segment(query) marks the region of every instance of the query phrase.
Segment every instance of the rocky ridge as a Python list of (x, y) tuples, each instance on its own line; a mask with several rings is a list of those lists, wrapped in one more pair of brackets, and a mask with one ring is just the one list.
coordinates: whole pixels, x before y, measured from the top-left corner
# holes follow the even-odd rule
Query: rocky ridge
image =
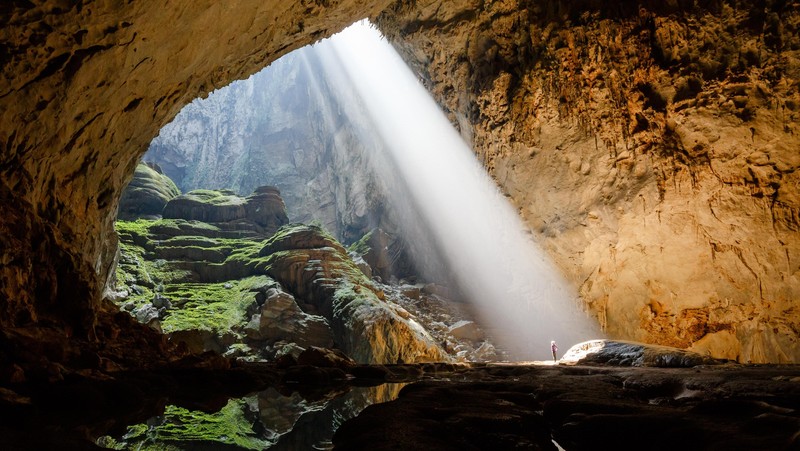
[(430, 361), (476, 358), (483, 360), (498, 358), (498, 353), (484, 335), (460, 336), (444, 329), (465, 316), (454, 308), (438, 307), (435, 325), (430, 319), (432, 310), (414, 306), (420, 302), (448, 303), (423, 287), (407, 285), (396, 288), (370, 279), (373, 269), (365, 262), (359, 267), (341, 244), (320, 227), (289, 223), (278, 190), (262, 186), (245, 199), (227, 190), (195, 190), (171, 199), (164, 208), (162, 220), (117, 221), (121, 249), (114, 300), (139, 321), (167, 334), (171, 341), (194, 353), (212, 351), (242, 360), (298, 359), (304, 349), (337, 347), (360, 363), (388, 363)]

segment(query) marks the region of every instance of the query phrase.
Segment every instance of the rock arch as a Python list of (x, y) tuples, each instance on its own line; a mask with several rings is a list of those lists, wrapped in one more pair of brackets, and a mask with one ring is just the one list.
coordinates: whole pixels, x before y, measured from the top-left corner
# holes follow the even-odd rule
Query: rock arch
[(3, 83), (0, 89), (0, 168), (0, 191), (5, 204), (0, 222), (2, 265), (0, 272), (0, 326), (6, 328), (49, 321), (84, 337), (95, 334), (96, 312), (102, 309), (103, 290), (112, 271), (116, 246), (112, 225), (120, 193), (152, 137), (186, 103), (234, 80), (246, 77), (288, 52), (327, 36), (357, 20), (378, 14), (390, 1), (256, 1), (215, 2), (210, 0), (187, 2), (60, 1), (10, 2), (0, 7), (0, 39)]

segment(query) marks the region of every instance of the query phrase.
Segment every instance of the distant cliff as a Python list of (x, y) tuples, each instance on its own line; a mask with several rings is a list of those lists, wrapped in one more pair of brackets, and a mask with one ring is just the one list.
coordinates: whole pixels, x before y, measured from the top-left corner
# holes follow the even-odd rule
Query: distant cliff
[(355, 241), (383, 220), (383, 200), (381, 182), (371, 175), (365, 155), (377, 141), (363, 125), (351, 122), (359, 113), (354, 110), (345, 111), (330, 88), (336, 84), (324, 77), (318, 49), (305, 48), (284, 57), (248, 79), (236, 82), (186, 106), (171, 123), (164, 127), (151, 144), (144, 160), (157, 163), (182, 191), (204, 188), (228, 188), (245, 195), (263, 184), (280, 188), (292, 221), (301, 222), (318, 221), (343, 241)]

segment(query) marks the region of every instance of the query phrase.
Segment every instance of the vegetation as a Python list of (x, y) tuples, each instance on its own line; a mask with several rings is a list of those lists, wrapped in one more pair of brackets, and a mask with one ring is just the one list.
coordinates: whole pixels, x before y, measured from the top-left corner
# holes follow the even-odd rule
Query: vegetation
[(366, 254), (370, 251), (371, 247), (368, 243), (372, 236), (374, 231), (374, 229), (367, 233), (360, 239), (349, 246), (348, 250), (362, 256)]
[(163, 199), (170, 199), (180, 194), (180, 191), (171, 178), (157, 172), (153, 169), (145, 164), (139, 163), (135, 170), (135, 175), (132, 184), (138, 182), (138, 185), (130, 188), (134, 190), (147, 189), (159, 194)]
[(233, 330), (235, 326), (246, 321), (246, 310), (254, 301), (254, 290), (275, 283), (265, 276), (256, 276), (240, 280), (221, 283), (195, 283), (173, 284), (165, 286), (164, 294), (177, 308), (171, 309), (162, 321), (162, 329), (167, 333), (183, 330), (203, 330), (219, 333), (225, 333)]
[(184, 194), (183, 197), (199, 202), (215, 205), (238, 205), (243, 204), (247, 201), (245, 198), (238, 196), (234, 191), (223, 189), (219, 190), (197, 189)]
[(127, 433), (119, 441), (105, 436), (97, 442), (102, 446), (113, 449), (158, 450), (177, 450), (204, 447), (210, 449), (216, 446), (221, 448), (226, 446), (257, 450), (265, 449), (274, 443), (255, 433), (254, 426), (258, 423), (257, 406), (257, 398), (232, 399), (219, 412), (213, 413), (194, 411), (171, 405), (167, 406), (163, 415), (145, 424), (139, 424), (128, 427)]

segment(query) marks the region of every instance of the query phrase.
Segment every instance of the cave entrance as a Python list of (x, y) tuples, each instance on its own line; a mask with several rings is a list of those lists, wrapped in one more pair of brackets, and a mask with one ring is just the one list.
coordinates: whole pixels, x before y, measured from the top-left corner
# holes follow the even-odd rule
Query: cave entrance
[[(334, 327), (335, 300), (321, 299), (314, 290), (285, 275), (267, 255), (265, 240), (295, 239), (272, 236), (286, 223), (314, 224), (321, 244), (341, 242), (368, 290), (382, 301), (402, 299), (390, 313), (417, 332), (424, 346), (404, 344), (390, 355), (374, 349), (353, 357), (366, 362), (381, 363), (433, 358), (437, 345), (453, 358), (466, 360), (547, 359), (551, 339), (573, 344), (598, 334), (577, 308), (576, 295), (533, 242), (517, 216), (450, 123), (399, 56), (374, 27), (364, 21), (325, 41), (293, 52), (247, 80), (237, 82), (189, 105), (154, 139), (137, 172), (148, 180), (131, 183), (140, 194), (153, 186), (162, 199), (174, 198), (161, 210), (125, 191), (117, 227), (122, 239), (118, 287), (123, 308), (188, 343), (196, 351), (209, 349), (235, 357), (255, 352), (243, 337), (257, 341), (257, 357), (275, 359), (284, 351), (281, 337), (264, 329), (292, 329), (280, 321), (294, 321), (321, 332), (311, 340), (295, 330), (302, 347), (340, 344), (348, 339), (323, 329)], [(332, 273), (349, 280), (352, 275), (314, 254), (305, 258), (305, 269), (330, 280)], [(300, 311), (268, 311), (269, 299), (285, 295), (293, 297)], [(471, 300), (472, 304), (444, 302), (445, 307), (418, 308), (421, 298)], [(448, 310), (447, 322), (436, 321), (431, 310)], [(277, 235), (300, 232), (286, 226)], [(278, 245), (282, 252), (297, 242)], [(278, 318), (274, 323), (264, 320), (266, 314)], [(471, 321), (478, 317), (483, 329)], [(190, 315), (175, 314), (188, 308)]]

